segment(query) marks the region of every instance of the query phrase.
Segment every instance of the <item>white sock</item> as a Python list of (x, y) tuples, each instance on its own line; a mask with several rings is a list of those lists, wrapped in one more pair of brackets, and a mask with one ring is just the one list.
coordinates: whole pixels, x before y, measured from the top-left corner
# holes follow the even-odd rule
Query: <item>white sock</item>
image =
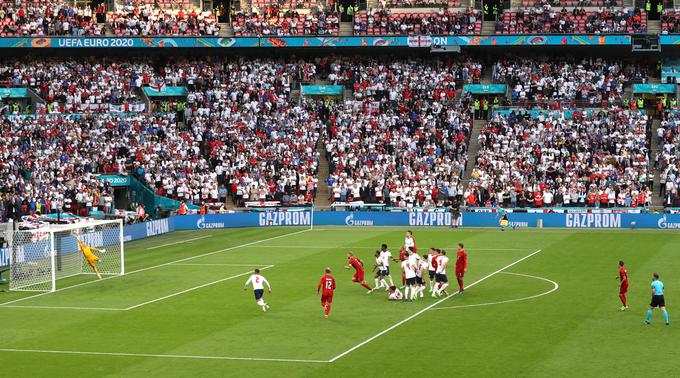
[(409, 297), (409, 291), (410, 287), (408, 286), (406, 286), (404, 290), (404, 299), (408, 299)]
[(421, 285), (419, 291), (420, 297), (423, 298), (424, 296), (423, 291), (424, 293), (425, 287), (426, 289), (425, 285)]
[(389, 287), (385, 279), (383, 278), (381, 281), (381, 285), (387, 290)]
[(394, 286), (394, 283), (391, 275), (386, 276), (388, 277), (390, 284), (390, 286)]
[(415, 299), (416, 297), (416, 287), (412, 287), (411, 290), (411, 300)]
[(379, 286), (379, 279), (377, 278), (374, 279), (375, 285), (374, 287), (376, 288), (379, 288), (380, 284)]
[(445, 291), (449, 284), (448, 283), (444, 283), (442, 286), (442, 288), (440, 289), (440, 293), (441, 292)]

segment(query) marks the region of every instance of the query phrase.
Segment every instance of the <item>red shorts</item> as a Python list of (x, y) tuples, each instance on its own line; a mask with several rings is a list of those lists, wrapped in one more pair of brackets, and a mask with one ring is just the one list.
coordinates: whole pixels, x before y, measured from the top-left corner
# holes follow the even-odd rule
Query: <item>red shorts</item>
[(627, 283), (625, 284), (621, 284), (620, 287), (620, 294), (626, 294), (628, 289), (628, 285)]
[(462, 277), (460, 278), (464, 277), (465, 272), (462, 268), (461, 270), (457, 269), (456, 270), (456, 277)]
[(324, 292), (321, 297), (321, 304), (332, 303), (333, 295), (333, 293), (332, 292), (328, 293)]
[(357, 270), (353, 277), (355, 282), (363, 282), (364, 280), (364, 271), (362, 270), (358, 271)]

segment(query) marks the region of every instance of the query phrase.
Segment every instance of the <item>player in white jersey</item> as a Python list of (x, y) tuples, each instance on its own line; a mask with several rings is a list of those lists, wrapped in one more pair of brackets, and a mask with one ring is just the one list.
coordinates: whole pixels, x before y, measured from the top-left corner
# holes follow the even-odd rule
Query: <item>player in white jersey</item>
[(375, 257), (375, 264), (373, 270), (375, 273), (374, 279), (375, 285), (371, 292), (378, 290), (383, 287), (388, 290), (390, 285), (388, 285), (384, 278), (383, 274), (384, 264), (383, 257), (380, 251), (376, 251), (374, 255)]
[[(406, 300), (411, 301), (415, 298), (416, 288), (416, 266), (412, 264), (409, 258), (406, 258), (401, 264), (402, 270), (404, 274), (406, 281), (406, 285), (404, 295)], [(407, 251), (407, 254), (410, 256), (413, 252)]]
[(262, 309), (265, 313), (269, 309), (269, 305), (263, 301), (264, 285), (266, 284), (269, 293), (271, 293), (271, 287), (267, 279), (262, 276), (259, 269), (255, 269), (253, 274), (249, 277), (244, 286), (244, 290), (247, 290), (248, 285), (252, 284), (253, 289), (256, 302)]
[(380, 254), (383, 264), (381, 268), (382, 272), (381, 273), (383, 279), (389, 279), (390, 286), (394, 286), (393, 280), (389, 270), (389, 266), (390, 262), (393, 258), (391, 253), (388, 249), (387, 244), (382, 244), (381, 247)]
[(419, 294), (420, 298), (425, 297), (423, 293), (426, 288), (424, 278), (425, 273), (428, 267), (428, 264), (425, 258), (420, 258), (417, 260), (416, 271), (416, 281), (417, 285), (416, 290), (416, 295)]
[(448, 262), (448, 258), (446, 255), (446, 251), (442, 250), (440, 254), (436, 260), (437, 263), (435, 276), (437, 285), (435, 289), (432, 294), (433, 297), (439, 296), (443, 293), (447, 296), (449, 295), (446, 289), (448, 286), (448, 279), (446, 275), (446, 271)]
[(430, 248), (427, 257), (427, 262), (429, 274), (429, 288), (430, 292), (433, 292), (435, 285), (436, 263), (435, 259), (439, 256), (439, 250), (435, 248)]
[(403, 295), (399, 289), (395, 286), (391, 286), (388, 290), (389, 294), (388, 295), (387, 300), (393, 301), (397, 300), (401, 300), (404, 298)]

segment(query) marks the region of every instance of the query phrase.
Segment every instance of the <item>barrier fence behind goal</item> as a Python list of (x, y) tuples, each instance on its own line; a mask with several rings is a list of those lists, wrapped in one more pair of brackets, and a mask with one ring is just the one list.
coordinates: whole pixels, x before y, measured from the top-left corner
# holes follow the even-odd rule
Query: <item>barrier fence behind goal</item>
[(10, 290), (17, 291), (56, 291), (60, 279), (82, 274), (96, 274), (85, 258), (78, 241), (82, 242), (86, 246), (92, 248), (92, 253), (99, 259), (95, 264), (101, 275), (124, 275), (124, 260), (123, 225), (122, 220), (104, 220), (83, 222), (74, 224), (53, 226), (32, 230), (17, 230), (13, 232), (10, 245), (11, 253), (10, 276)]

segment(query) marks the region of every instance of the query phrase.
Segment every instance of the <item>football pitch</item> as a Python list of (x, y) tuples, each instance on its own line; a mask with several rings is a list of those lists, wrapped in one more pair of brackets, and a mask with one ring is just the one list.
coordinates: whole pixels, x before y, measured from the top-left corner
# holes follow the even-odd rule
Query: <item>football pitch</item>
[[(436, 299), (427, 296), (414, 302), (387, 302), (384, 290), (370, 294), (350, 280), (353, 272), (344, 269), (347, 250), (365, 260), (367, 282), (373, 287), (373, 253), (385, 242), (396, 256), (407, 230), (400, 228), (256, 228), (179, 232), (125, 244), (127, 275), (107, 277), (99, 282), (91, 274), (60, 280), (56, 293), (0, 292), (0, 322), (3, 326), (0, 348), (2, 374), (10, 377), (149, 376), (350, 377), (444, 376), (557, 377), (615, 377), (680, 374), (680, 333), (675, 330), (680, 310), (674, 299), (680, 298), (680, 233), (622, 229), (614, 231), (459, 229), (413, 228), (421, 255), (431, 246), (446, 249), (453, 261), (457, 242), (464, 242), (469, 255), (465, 294)], [(649, 326), (642, 324), (651, 297), (651, 273), (658, 272), (665, 286), (671, 325), (665, 326), (657, 309)], [(273, 293), (264, 295), (271, 308), (265, 314), (254, 302), (252, 289), (242, 290), (245, 281), (256, 266), (272, 285)], [(330, 318), (325, 320), (315, 288), (327, 265), (332, 269), (337, 285)], [(624, 259), (630, 276), (629, 309), (621, 313), (618, 297), (617, 262)], [(402, 283), (396, 262), (390, 265), (395, 282)]]

